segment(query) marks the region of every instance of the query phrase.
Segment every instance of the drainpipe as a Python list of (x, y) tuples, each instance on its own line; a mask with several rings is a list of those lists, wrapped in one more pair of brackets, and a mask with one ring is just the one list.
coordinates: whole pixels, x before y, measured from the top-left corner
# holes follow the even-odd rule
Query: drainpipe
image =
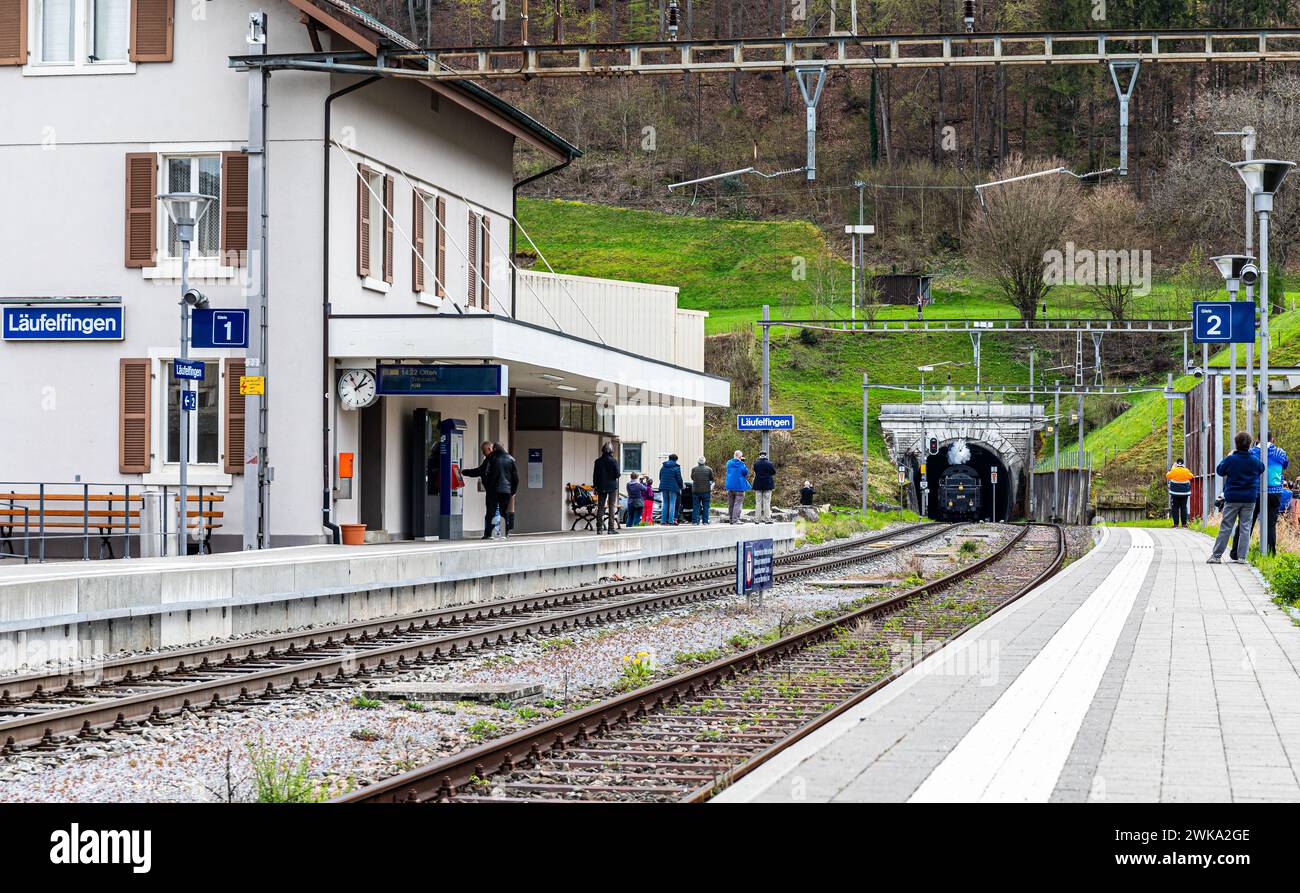
[(330, 94), (324, 102), (323, 161), (322, 317), (322, 396), (324, 400), (322, 428), (323, 491), (322, 514), (322, 525), (330, 531), (332, 544), (341, 543), (340, 527), (333, 522), (331, 426), (332, 363), (330, 357), (329, 323), (332, 310), (330, 296), (330, 182), (331, 160), (331, 109), (334, 100), (383, 79), (377, 75), (355, 83)]
[[(569, 156), (561, 163), (538, 173), (520, 180), (515, 183), (512, 190), (512, 218), (516, 218), (518, 193), (520, 188), (534, 181), (564, 169), (571, 164), (574, 156)], [(514, 268), (516, 252), (516, 232), (517, 226), (514, 219), (511, 221), (509, 246), (510, 252), (509, 265)], [(516, 307), (516, 296), (518, 269), (511, 278), (511, 318), (517, 318)]]

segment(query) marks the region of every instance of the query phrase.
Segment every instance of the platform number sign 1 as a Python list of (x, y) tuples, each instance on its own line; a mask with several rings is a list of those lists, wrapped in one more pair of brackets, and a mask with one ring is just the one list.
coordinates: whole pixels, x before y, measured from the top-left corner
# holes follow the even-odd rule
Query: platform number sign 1
[(191, 330), (191, 345), (196, 348), (248, 348), (248, 310), (241, 308), (231, 309), (199, 308), (192, 311)]

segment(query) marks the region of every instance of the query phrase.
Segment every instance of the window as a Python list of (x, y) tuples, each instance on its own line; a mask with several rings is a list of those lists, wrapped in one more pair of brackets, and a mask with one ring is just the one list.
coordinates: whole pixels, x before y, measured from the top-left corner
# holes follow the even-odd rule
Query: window
[[(192, 259), (215, 259), (221, 255), (221, 180), (222, 160), (220, 155), (208, 155), (168, 157), (163, 162), (161, 192), (196, 192), (213, 196), (214, 200), (197, 227), (194, 240), (190, 247)], [(163, 257), (177, 258), (181, 257), (181, 245), (177, 237), (176, 228), (163, 208), (158, 211), (167, 222), (163, 230)]]
[(130, 0), (91, 0), (93, 9), (92, 18), (91, 47), (89, 55), (91, 62), (126, 62), (128, 57), (128, 41), (130, 14)]
[[(170, 4), (165, 5), (154, 0), (31, 0), (35, 43), (28, 74), (73, 74), (94, 71), (131, 72), (136, 60), (170, 60), (171, 21)], [(138, 54), (132, 55), (131, 36), (133, 27), (137, 28)], [(133, 2), (141, 6), (133, 17), (132, 10)]]
[(642, 472), (642, 461), (643, 443), (624, 443), (622, 446), (622, 457), (623, 455), (622, 468), (622, 472)]
[(358, 166), (357, 205), (357, 274), (362, 278), (364, 287), (386, 293), (393, 280), (393, 219), (394, 177), (363, 164)]
[(589, 402), (548, 397), (521, 397), (516, 399), (516, 429), (521, 430), (572, 430), (614, 436), (614, 415), (612, 409), (604, 410)]
[(76, 48), (76, 0), (40, 0), (39, 5), (39, 62), (49, 64), (72, 64), (75, 58)]
[[(220, 362), (207, 361), (205, 379), (194, 384), (197, 391), (197, 409), (191, 412), (189, 428), (189, 456), (191, 464), (217, 464), (219, 460), (220, 428)], [(166, 463), (180, 463), (180, 416), (181, 392), (186, 381), (175, 377), (173, 363), (168, 361), (166, 365), (167, 375), (166, 446), (165, 459)]]

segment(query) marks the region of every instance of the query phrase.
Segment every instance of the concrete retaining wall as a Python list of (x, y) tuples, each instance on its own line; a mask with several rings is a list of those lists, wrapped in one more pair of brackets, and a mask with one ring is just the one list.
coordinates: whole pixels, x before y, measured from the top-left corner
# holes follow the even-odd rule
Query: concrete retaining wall
[(718, 525), (626, 531), (615, 537), (579, 536), (518, 537), (504, 543), (419, 544), (409, 543), (365, 547), (311, 546), (248, 553), (0, 568), (0, 672), (53, 659), (91, 659), (111, 652), (185, 645), (242, 634), (372, 619), (446, 607), (487, 602), (590, 583), (610, 574), (638, 576), (733, 560), (738, 540), (773, 537), (779, 553), (793, 546), (794, 524), (776, 524), (762, 527)]

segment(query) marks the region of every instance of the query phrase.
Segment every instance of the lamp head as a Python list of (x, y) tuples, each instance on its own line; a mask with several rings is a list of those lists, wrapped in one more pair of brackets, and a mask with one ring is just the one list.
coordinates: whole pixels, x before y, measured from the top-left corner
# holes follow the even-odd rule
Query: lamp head
[(1232, 164), (1237, 171), (1251, 194), (1256, 196), (1265, 195), (1270, 196), (1274, 194), (1295, 165), (1295, 162), (1266, 159), (1255, 159)]

